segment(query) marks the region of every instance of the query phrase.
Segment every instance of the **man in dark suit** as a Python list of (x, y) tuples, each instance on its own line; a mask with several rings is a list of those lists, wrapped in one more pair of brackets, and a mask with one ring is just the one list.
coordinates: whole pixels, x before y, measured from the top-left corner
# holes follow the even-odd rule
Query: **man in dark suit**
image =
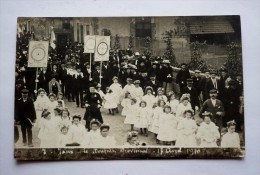
[(63, 94), (65, 94), (65, 89), (66, 91), (65, 87), (65, 83), (67, 76), (67, 71), (65, 67), (65, 63), (63, 61), (61, 64), (61, 69), (59, 71), (59, 78), (62, 91)]
[(202, 101), (204, 101), (208, 99), (207, 96), (206, 89), (206, 85), (207, 83), (210, 79), (210, 72), (207, 70), (204, 71), (205, 76), (201, 78), (201, 79), (198, 85), (199, 89), (198, 89), (200, 94), (201, 91), (202, 93), (202, 99), (203, 97)]
[[(104, 61), (102, 67), (102, 83), (101, 81), (102, 86), (101, 88), (104, 93), (106, 91), (106, 87), (110, 86), (112, 83), (112, 77), (115, 76), (111, 66), (109, 65), (107, 61)], [(98, 82), (99, 84), (99, 81)]]
[[(15, 118), (16, 122), (20, 122), (21, 126), (22, 135), (23, 141), (23, 145), (26, 146), (28, 141), (28, 145), (29, 147), (33, 147), (32, 140), (32, 126), (34, 125), (36, 118), (36, 114), (34, 106), (33, 100), (31, 100), (28, 96), (29, 91), (26, 89), (24, 89), (20, 92), (22, 92), (22, 98), (20, 98), (17, 102), (15, 106)], [(28, 135), (28, 139), (27, 138)]]
[(200, 116), (206, 111), (211, 113), (212, 114), (211, 118), (212, 122), (214, 122), (219, 128), (221, 131), (223, 124), (223, 118), (225, 114), (223, 105), (221, 101), (217, 99), (217, 90), (215, 89), (211, 89), (209, 93), (210, 93), (210, 99), (207, 99), (203, 104), (199, 113), (200, 115)]
[(187, 79), (187, 86), (182, 88), (181, 95), (182, 96), (184, 94), (190, 94), (190, 101), (192, 108), (192, 109), (197, 111), (199, 109), (200, 103), (198, 95), (197, 90), (193, 85), (193, 80), (191, 79)]
[(186, 87), (187, 85), (187, 84), (186, 80), (190, 78), (191, 78), (191, 76), (188, 69), (187, 68), (187, 64), (183, 63), (181, 65), (181, 70), (177, 73), (176, 78), (176, 83), (179, 84), (180, 90), (181, 91), (183, 87)]
[[(147, 86), (151, 86), (153, 88), (153, 92), (157, 93), (158, 88), (160, 87), (160, 82), (156, 80), (156, 75), (155, 74), (151, 74), (150, 77), (150, 81), (147, 82)], [(156, 93), (155, 95), (157, 95)]]
[(49, 88), (48, 84), (51, 78), (50, 74), (51, 73), (47, 72), (47, 68), (42, 68), (42, 70), (40, 70), (40, 72), (37, 78), (38, 78), (38, 88), (42, 88), (47, 92), (45, 93), (49, 93)]
[(216, 89), (218, 94), (219, 94), (220, 90), (220, 86), (219, 81), (216, 77), (217, 74), (216, 71), (212, 70), (214, 71), (211, 71), (210, 76), (211, 74), (211, 79), (210, 77), (209, 81), (207, 81), (205, 86), (206, 98), (207, 100), (210, 96), (209, 95), (209, 91), (213, 89)]
[(200, 73), (202, 72), (198, 70), (193, 71), (195, 72), (195, 73), (192, 79), (193, 81), (193, 86), (197, 91), (198, 95), (200, 95), (199, 83), (201, 79)]

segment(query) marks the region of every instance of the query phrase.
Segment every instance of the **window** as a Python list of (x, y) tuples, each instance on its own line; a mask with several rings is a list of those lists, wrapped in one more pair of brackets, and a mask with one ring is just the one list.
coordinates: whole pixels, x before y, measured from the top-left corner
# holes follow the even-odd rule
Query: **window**
[(77, 23), (77, 42), (79, 42), (79, 23)]
[(152, 32), (151, 31), (151, 23), (149, 22), (137, 22), (135, 28), (136, 26), (135, 30), (136, 28), (136, 37), (143, 37), (141, 38), (147, 37), (151, 37)]
[(86, 35), (90, 35), (90, 26), (88, 25), (86, 25)]
[(83, 25), (80, 25), (80, 29), (81, 41), (80, 39), (81, 43), (84, 41), (84, 34)]
[(66, 22), (63, 22), (62, 27), (63, 29), (68, 30), (70, 29), (70, 23)]

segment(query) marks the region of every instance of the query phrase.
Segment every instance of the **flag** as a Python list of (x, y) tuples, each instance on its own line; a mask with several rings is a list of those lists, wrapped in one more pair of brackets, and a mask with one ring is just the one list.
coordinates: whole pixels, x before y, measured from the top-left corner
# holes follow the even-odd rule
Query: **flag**
[(51, 27), (51, 32), (50, 41), (50, 45), (54, 50), (56, 47), (56, 45), (54, 41), (56, 41), (55, 33), (54, 32), (53, 27)]

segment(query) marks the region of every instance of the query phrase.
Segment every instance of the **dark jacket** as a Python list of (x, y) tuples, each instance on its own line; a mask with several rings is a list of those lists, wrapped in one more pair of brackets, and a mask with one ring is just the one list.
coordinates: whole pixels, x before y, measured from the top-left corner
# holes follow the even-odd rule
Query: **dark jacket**
[(22, 98), (20, 98), (17, 102), (15, 108), (15, 117), (16, 121), (20, 121), (21, 126), (25, 127), (29, 127), (32, 126), (29, 120), (27, 119), (29, 119), (33, 122), (35, 119), (36, 121), (36, 114), (34, 106), (34, 101), (29, 98), (24, 102)]

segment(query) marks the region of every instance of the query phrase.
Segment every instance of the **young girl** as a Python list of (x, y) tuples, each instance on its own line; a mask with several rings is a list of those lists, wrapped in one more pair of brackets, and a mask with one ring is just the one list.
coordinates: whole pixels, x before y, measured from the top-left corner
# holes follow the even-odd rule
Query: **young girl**
[(211, 113), (210, 113), (206, 111), (202, 114), (204, 118), (204, 120), (200, 125), (197, 132), (197, 138), (200, 139), (200, 146), (203, 147), (217, 147), (217, 139), (221, 138), (220, 137), (220, 134), (218, 130), (218, 127), (214, 124), (216, 123), (211, 122)]
[(159, 143), (158, 138), (157, 140), (157, 136), (159, 129), (159, 119), (163, 113), (163, 110), (165, 105), (165, 101), (164, 100), (160, 100), (157, 102), (157, 106), (153, 109), (153, 112), (151, 120), (151, 125), (149, 127), (149, 131), (154, 133), (154, 134), (156, 138), (156, 142)]
[(236, 124), (236, 123), (234, 120), (232, 121), (227, 122), (227, 124), (228, 132), (222, 136), (221, 143), (221, 147), (226, 148), (240, 148), (240, 140), (239, 136), (237, 132), (235, 132)]
[(167, 103), (167, 106), (168, 104), (171, 108), (171, 110), (174, 115), (176, 115), (178, 104), (179, 106), (179, 100), (176, 99), (175, 94), (176, 93), (173, 92), (169, 93), (169, 99)]
[(40, 145), (41, 148), (54, 148), (56, 147), (57, 139), (57, 129), (56, 131), (57, 126), (55, 122), (53, 122), (51, 115), (51, 114), (48, 110), (44, 110), (42, 114), (42, 117), (40, 129), (38, 134), (38, 138), (39, 138), (41, 142)]
[(156, 102), (155, 96), (153, 94), (153, 88), (151, 86), (147, 86), (145, 90), (145, 94), (142, 98), (142, 100), (146, 102), (147, 103), (147, 107), (148, 109), (152, 109)]
[(136, 131), (130, 131), (129, 133), (128, 131), (127, 138), (127, 142), (123, 145), (126, 147), (130, 147), (141, 146), (138, 140), (138, 132)]
[(84, 141), (83, 138), (85, 138), (86, 133), (86, 129), (85, 129), (84, 125), (81, 124), (81, 116), (79, 115), (74, 115), (72, 118), (73, 122), (72, 120), (72, 125), (70, 127), (70, 135), (72, 143), (76, 143), (80, 145), (82, 145), (83, 141)]
[(88, 133), (87, 131), (85, 142), (85, 146), (90, 147), (92, 147), (96, 143), (100, 136), (100, 129), (99, 129), (101, 124), (98, 120), (94, 119), (93, 118), (90, 122), (90, 127), (91, 129)]
[(54, 109), (58, 106), (58, 104), (56, 100), (56, 95), (54, 93), (50, 93), (49, 96), (50, 101), (49, 104), (49, 111), (53, 114), (54, 113)]
[(70, 112), (69, 112), (68, 108), (66, 108), (62, 110), (61, 113), (61, 121), (59, 126), (61, 127), (62, 126), (67, 126), (68, 127), (72, 124), (71, 119), (69, 116), (70, 116)]
[(116, 111), (117, 105), (117, 101), (116, 97), (117, 98), (115, 93), (108, 87), (107, 87), (105, 96), (104, 97), (104, 108), (109, 110), (109, 114), (115, 115), (114, 114), (115, 109)]
[(102, 124), (100, 128), (100, 132), (101, 134), (99, 138), (97, 140), (95, 144), (95, 149), (96, 147), (107, 148), (112, 148), (116, 146), (116, 141), (114, 137), (113, 136), (109, 136), (110, 125), (108, 124)]
[(164, 108), (164, 112), (159, 119), (159, 127), (158, 134), (157, 138), (158, 140), (163, 142), (163, 145), (171, 145), (171, 142), (174, 146), (175, 144), (175, 143), (177, 135), (177, 127), (178, 121), (176, 117), (172, 114), (171, 113), (171, 107), (167, 105)]
[(182, 96), (180, 100), (180, 102), (178, 106), (177, 105), (176, 116), (179, 118), (183, 118), (184, 116), (184, 112), (188, 110), (192, 110), (192, 107), (191, 106), (189, 97), (185, 96)]
[[(115, 96), (115, 99), (114, 100), (117, 105), (120, 104), (120, 99), (122, 92), (122, 88), (121, 84), (118, 83), (118, 77), (114, 76), (116, 77), (113, 77), (112, 82), (113, 80), (113, 84), (110, 85), (110, 89), (111, 89)], [(118, 112), (118, 107), (116, 107), (116, 111), (118, 114), (119, 110)]]
[(98, 93), (103, 100), (105, 95), (101, 89), (101, 84), (97, 84), (96, 89), (96, 93)]
[(40, 124), (41, 116), (44, 109), (48, 109), (48, 106), (50, 101), (48, 97), (47, 98), (46, 93), (44, 89), (40, 88), (38, 91), (38, 95), (36, 101), (34, 103), (36, 114), (37, 119), (36, 122), (35, 126), (38, 126), (39, 128)]
[(60, 129), (60, 135), (59, 133), (57, 144), (58, 148), (62, 148), (66, 147), (66, 144), (70, 144), (71, 142), (68, 132), (69, 128), (66, 126), (62, 126)]
[(137, 116), (138, 108), (139, 108), (137, 104), (136, 105), (137, 100), (133, 98), (131, 100), (131, 105), (129, 106), (128, 113), (127, 112), (126, 117), (124, 121), (124, 124), (130, 124), (131, 126), (131, 130), (132, 132), (134, 128), (134, 124), (138, 123), (137, 122)]
[(176, 146), (181, 147), (196, 147), (196, 138), (195, 133), (197, 129), (197, 126), (195, 120), (192, 119), (193, 113), (193, 111), (191, 110), (186, 110), (184, 113), (184, 118), (180, 120), (177, 127), (178, 133), (176, 141)]
[(128, 92), (126, 92), (125, 97), (122, 101), (121, 104), (123, 108), (122, 111), (121, 115), (124, 116), (126, 116), (129, 110), (130, 104), (131, 106), (131, 94)]
[(134, 86), (135, 86), (132, 91), (132, 94), (131, 94), (133, 98), (134, 98), (138, 101), (137, 102), (141, 101), (142, 98), (144, 93), (142, 88), (140, 86), (140, 80), (135, 80), (134, 82)]
[(139, 105), (140, 106), (138, 110), (137, 116), (137, 120), (136, 127), (139, 128), (140, 128), (141, 134), (143, 134), (147, 137), (148, 137), (148, 133), (147, 130), (150, 123), (150, 113), (146, 106), (147, 106), (147, 103), (145, 101), (141, 101)]
[(62, 92), (58, 92), (57, 99), (58, 104), (60, 101), (62, 104), (62, 106), (60, 107), (65, 108), (65, 103), (63, 99), (63, 93)]
[(167, 98), (164, 94), (164, 89), (162, 88), (158, 88), (157, 93), (156, 99), (157, 101), (160, 100), (165, 100), (163, 101), (167, 102)]

